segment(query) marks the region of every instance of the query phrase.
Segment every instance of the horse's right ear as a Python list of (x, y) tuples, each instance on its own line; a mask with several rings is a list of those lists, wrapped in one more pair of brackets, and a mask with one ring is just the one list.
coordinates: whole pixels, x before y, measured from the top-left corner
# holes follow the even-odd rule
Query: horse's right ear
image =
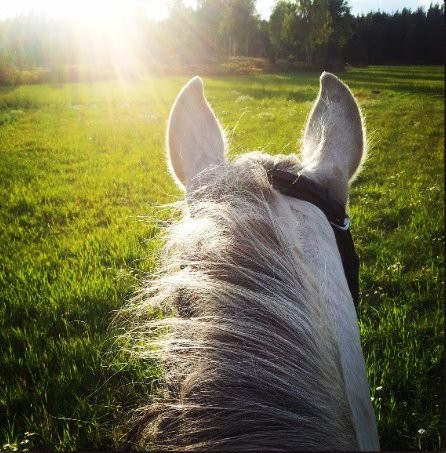
[(179, 94), (171, 110), (167, 130), (167, 136), (168, 158), (170, 170), (180, 186), (189, 189), (194, 178), (206, 168), (219, 165), (224, 162), (225, 154), (225, 139), (221, 128), (213, 112), (204, 95), (202, 80), (198, 77), (193, 77), (183, 88)]

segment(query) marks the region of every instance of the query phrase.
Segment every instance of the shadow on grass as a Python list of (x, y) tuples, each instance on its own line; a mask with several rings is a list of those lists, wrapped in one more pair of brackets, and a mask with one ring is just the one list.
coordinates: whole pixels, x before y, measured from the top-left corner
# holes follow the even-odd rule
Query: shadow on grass
[[(391, 91), (397, 93), (418, 95), (443, 96), (444, 92), (443, 79), (443, 73), (435, 67), (435, 74), (425, 69), (412, 73), (409, 67), (405, 72), (403, 68), (386, 68), (383, 72), (377, 73), (375, 69), (363, 70), (341, 73), (336, 74), (355, 91), (363, 89), (379, 97), (381, 91)], [(272, 75), (240, 78), (226, 77), (222, 79), (230, 84), (232, 92), (238, 92), (242, 95), (247, 95), (257, 100), (279, 98), (300, 102), (313, 101), (317, 95), (319, 81), (318, 80), (322, 71), (315, 73)], [(225, 85), (212, 86), (212, 91), (228, 91)]]
[(372, 68), (369, 70), (361, 70), (357, 72), (349, 72), (341, 75), (341, 77), (347, 84), (351, 84), (354, 89), (359, 85), (366, 85), (368, 89), (376, 90), (377, 89), (383, 89), (414, 94), (443, 95), (444, 91), (444, 87), (443, 83), (444, 77), (444, 73), (439, 71), (436, 73), (424, 71), (426, 72), (411, 73), (409, 68), (405, 71), (394, 68), (387, 68), (384, 72), (376, 73)]

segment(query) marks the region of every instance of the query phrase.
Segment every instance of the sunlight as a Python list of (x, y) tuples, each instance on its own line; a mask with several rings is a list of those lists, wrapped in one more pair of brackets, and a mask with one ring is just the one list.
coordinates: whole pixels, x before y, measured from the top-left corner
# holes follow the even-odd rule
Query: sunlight
[[(168, 0), (106, 0), (41, 0), (37, 2), (34, 0), (17, 0), (8, 4), (2, 5), (2, 10), (0, 16), (10, 17), (22, 13), (32, 13), (41, 15), (51, 18), (67, 18), (81, 20), (87, 22), (100, 22), (126, 18), (134, 14), (139, 10), (143, 10), (148, 18), (158, 21), (166, 18), (168, 14)], [(186, 5), (196, 3), (190, 0), (185, 2)]]
[[(67, 70), (73, 73), (86, 72), (90, 74), (91, 78), (115, 76), (121, 81), (137, 78), (144, 73), (141, 55), (145, 57), (146, 62), (151, 59), (151, 40), (147, 38), (146, 30), (152, 29), (156, 22), (167, 19), (169, 0), (39, 0), (16, 0), (3, 7), (0, 16), (12, 16), (19, 14), (42, 17), (51, 20), (61, 20), (65, 29), (64, 49), (72, 54), (72, 61), (76, 60), (78, 65), (69, 65)], [(146, 28), (147, 21), (153, 21)], [(185, 2), (190, 4), (192, 0)]]

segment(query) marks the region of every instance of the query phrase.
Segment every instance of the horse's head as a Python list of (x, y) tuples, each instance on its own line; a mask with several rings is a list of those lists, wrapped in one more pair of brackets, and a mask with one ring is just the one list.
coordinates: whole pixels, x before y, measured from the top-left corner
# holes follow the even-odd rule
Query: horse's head
[[(232, 161), (227, 160), (225, 135), (204, 96), (202, 80), (194, 77), (180, 92), (170, 114), (167, 136), (170, 168), (178, 184), (186, 191), (188, 214), (172, 227), (167, 237), (165, 260), (160, 274), (144, 291), (145, 304), (166, 306), (173, 317), (149, 322), (172, 329), (158, 352), (166, 369), (166, 391), (160, 403), (151, 406), (135, 431), (139, 433), (149, 425), (155, 444), (162, 448), (265, 449), (373, 450), (379, 447), (358, 328), (351, 287), (339, 237), (345, 234), (345, 210), (349, 186), (364, 158), (364, 131), (360, 111), (349, 89), (332, 74), (323, 73), (320, 92), (307, 122), (301, 156), (271, 156), (265, 153), (249, 153)], [(147, 351), (158, 351), (148, 344)]]

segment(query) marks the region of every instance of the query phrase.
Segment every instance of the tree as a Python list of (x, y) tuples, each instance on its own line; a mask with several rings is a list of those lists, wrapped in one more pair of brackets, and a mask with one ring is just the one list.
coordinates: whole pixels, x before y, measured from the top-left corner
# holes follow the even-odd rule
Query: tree
[(312, 64), (313, 60), (313, 54), (315, 47), (326, 44), (332, 32), (332, 21), (328, 7), (328, 0), (297, 0), (293, 2), (281, 1), (277, 3), (272, 13), (270, 21), (270, 27), (272, 35), (272, 40), (275, 46), (280, 46), (282, 55), (287, 57), (292, 56), (305, 59), (307, 63)]
[(327, 43), (333, 30), (332, 25), (332, 19), (328, 7), (328, 0), (297, 0), (297, 12), (302, 32), (306, 55), (306, 60), (308, 64), (312, 64), (313, 60), (313, 52), (315, 47)]
[(332, 33), (330, 35), (326, 44), (322, 46), (321, 57), (324, 63), (325, 69), (338, 70), (344, 66), (344, 58), (343, 51), (346, 45), (353, 33), (353, 18), (350, 13), (350, 7), (348, 5), (346, 0), (328, 0), (328, 8), (331, 18)]
[(232, 0), (225, 3), (227, 6), (226, 13), (223, 25), (223, 29), (228, 39), (228, 47), (230, 55), (249, 55), (249, 49), (250, 41), (259, 27), (259, 19), (255, 12), (255, 0)]
[(431, 5), (426, 13), (421, 7), (415, 11), (405, 8), (401, 11), (390, 14), (379, 12), (373, 12), (352, 19), (353, 33), (345, 48), (347, 59), (353, 63), (388, 64), (441, 64), (444, 60), (444, 5)]
[(178, 64), (182, 66), (190, 64), (199, 61), (203, 58), (201, 44), (197, 31), (196, 18), (196, 12), (184, 5), (182, 0), (169, 0), (169, 14), (167, 19), (164, 24), (160, 38), (163, 45), (161, 47), (164, 51), (164, 45), (167, 45), (167, 53), (171, 58), (172, 63)]
[(223, 23), (225, 18), (227, 6), (225, 0), (200, 0), (197, 5), (196, 20), (200, 38), (207, 53), (217, 56), (220, 50), (220, 43), (223, 39)]
[(295, 29), (295, 24), (297, 19), (296, 8), (296, 4), (281, 0), (277, 2), (271, 13), (269, 24), (270, 33), (272, 45), (274, 50), (274, 54), (281, 58), (288, 58), (292, 53), (296, 54)]
[(444, 32), (444, 23), (445, 5), (431, 4), (427, 12), (426, 18), (427, 26), (427, 46), (428, 48), (427, 61), (432, 64), (444, 64), (445, 35)]

